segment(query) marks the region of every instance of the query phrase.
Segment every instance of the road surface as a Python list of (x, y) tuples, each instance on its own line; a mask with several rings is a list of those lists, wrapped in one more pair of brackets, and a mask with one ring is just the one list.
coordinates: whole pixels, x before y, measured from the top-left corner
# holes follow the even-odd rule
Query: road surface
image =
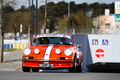
[(32, 72), (28, 73), (27, 71), (27, 73), (19, 71), (0, 71), (0, 80), (120, 80), (120, 73), (89, 73), (91, 72), (87, 73), (75, 73), (61, 72), (59, 71), (58, 73), (57, 71), (51, 72), (47, 71), (35, 73)]

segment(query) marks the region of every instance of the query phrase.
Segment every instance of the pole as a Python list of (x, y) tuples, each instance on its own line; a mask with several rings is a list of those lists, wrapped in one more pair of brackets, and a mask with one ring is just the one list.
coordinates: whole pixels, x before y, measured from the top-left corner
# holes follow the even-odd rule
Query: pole
[(102, 1), (103, 0), (100, 0), (100, 9), (99, 16), (101, 15), (101, 11), (102, 7), (101, 9)]
[[(33, 35), (33, 30), (32, 32), (33, 28), (33, 21), (32, 16), (33, 10), (32, 12), (33, 7), (32, 9), (33, 5), (32, 6), (31, 8), (30, 5), (30, 0), (29, 1), (29, 15), (30, 19), (29, 22), (30, 24), (28, 26), (28, 45), (29, 47), (32, 41)], [(33, 4), (33, 0), (32, 0), (32, 4)], [(26, 44), (27, 46), (27, 43)]]
[(21, 44), (22, 33), (22, 29), (23, 25), (21, 23), (20, 26), (20, 42)]
[(36, 0), (36, 24), (35, 31), (35, 35), (39, 34), (38, 33), (37, 31), (38, 21), (37, 16), (38, 18), (38, 0)]
[(3, 37), (4, 35), (2, 29), (2, 14), (3, 16), (2, 11), (3, 7), (2, 9), (3, 5), (3, 0), (1, 0), (0, 3), (0, 17), (1, 15), (0, 20), (0, 61), (2, 64), (3, 60)]
[(16, 27), (17, 25), (15, 23), (15, 40), (16, 38)]
[(70, 15), (70, 1), (68, 4), (68, 18)]
[(31, 18), (31, 22), (30, 31), (30, 44), (32, 42), (33, 36), (33, 28), (34, 24), (33, 23), (33, 8), (34, 4), (33, 6), (33, 0), (32, 0), (32, 4), (31, 11), (31, 16), (30, 14)]
[[(31, 11), (30, 4), (30, 0), (29, 1), (29, 14), (30, 20), (28, 21), (30, 24), (28, 26), (28, 45), (30, 46), (31, 41), (30, 38), (31, 40), (30, 35), (30, 31), (31, 21), (31, 14), (30, 9)], [(26, 42), (26, 44), (27, 44), (27, 43)]]
[(32, 21), (31, 19), (32, 26), (33, 28), (33, 0), (32, 1), (32, 11), (31, 9), (32, 19), (31, 17)]
[(45, 17), (44, 21), (43, 32), (46, 33), (45, 28), (46, 30), (46, 26), (47, 16), (47, 0), (45, 2)]

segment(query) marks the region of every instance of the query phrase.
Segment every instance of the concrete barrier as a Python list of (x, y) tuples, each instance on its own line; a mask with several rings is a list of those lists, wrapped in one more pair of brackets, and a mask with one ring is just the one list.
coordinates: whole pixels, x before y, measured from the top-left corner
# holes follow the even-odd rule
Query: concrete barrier
[(28, 44), (13, 44), (13, 49), (21, 49), (22, 50), (28, 46)]
[(13, 44), (4, 44), (4, 49), (12, 49), (13, 48)]
[[(95, 68), (90, 68), (92, 67), (90, 66), (95, 67), (96, 63), (98, 65), (103, 65), (105, 68), (106, 69), (106, 66), (108, 66), (107, 68), (110, 68), (110, 66), (107, 65), (110, 65), (112, 64), (112, 67), (114, 63), (116, 65), (120, 64), (120, 57), (119, 59), (120, 53), (120, 36), (116, 35), (86, 35), (72, 34), (76, 45), (82, 45), (82, 48), (79, 49), (82, 51), (83, 55), (83, 66), (82, 64), (83, 69), (87, 70), (90, 69), (95, 70)], [(119, 69), (120, 69), (120, 68), (118, 65)], [(100, 69), (99, 67), (98, 71)], [(116, 67), (115, 65), (114, 67)]]

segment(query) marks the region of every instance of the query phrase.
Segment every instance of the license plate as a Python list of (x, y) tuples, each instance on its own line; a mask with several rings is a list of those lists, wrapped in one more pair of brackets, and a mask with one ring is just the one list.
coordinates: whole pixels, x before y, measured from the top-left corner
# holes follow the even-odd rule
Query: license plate
[(42, 68), (54, 68), (54, 64), (39, 64), (39, 67)]

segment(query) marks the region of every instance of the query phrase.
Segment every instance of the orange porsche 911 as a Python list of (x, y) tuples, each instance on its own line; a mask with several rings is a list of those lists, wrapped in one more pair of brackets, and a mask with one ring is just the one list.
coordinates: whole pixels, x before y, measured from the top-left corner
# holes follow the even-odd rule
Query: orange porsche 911
[(23, 72), (30, 72), (31, 69), (33, 73), (34, 72), (38, 72), (40, 68), (41, 69), (68, 69), (70, 73), (71, 72), (80, 72), (82, 71), (81, 67), (82, 59), (82, 52), (77, 48), (82, 47), (78, 45), (76, 46), (73, 40), (73, 37), (71, 35), (67, 34), (53, 33), (55, 34), (40, 34), (36, 36), (35, 37), (32, 42), (31, 46), (24, 49), (23, 54), (22, 64), (22, 68)]

